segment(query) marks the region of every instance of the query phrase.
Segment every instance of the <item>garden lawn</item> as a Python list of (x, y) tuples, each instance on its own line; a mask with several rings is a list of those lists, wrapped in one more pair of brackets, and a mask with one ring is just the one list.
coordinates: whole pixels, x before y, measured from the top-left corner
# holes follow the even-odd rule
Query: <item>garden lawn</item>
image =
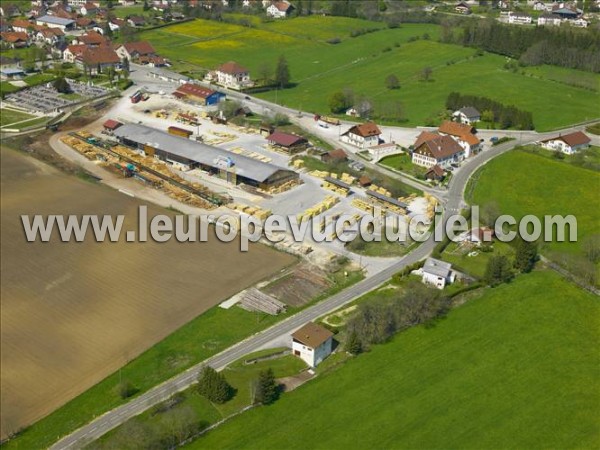
[[(486, 268), (489, 260), (492, 256), (505, 255), (512, 261), (515, 253), (510, 244), (498, 241), (494, 241), (492, 245), (493, 251), (489, 252), (482, 252), (479, 248), (475, 247), (470, 248), (457, 246), (459, 245), (453, 242), (449, 244), (442, 254), (442, 259), (453, 264), (453, 268), (459, 271), (463, 271), (472, 276), (479, 278), (483, 278), (485, 274)], [(469, 256), (469, 252), (476, 252), (476, 256)]]
[(428, 169), (417, 165), (412, 163), (411, 156), (407, 153), (402, 153), (396, 155), (388, 156), (380, 160), (379, 164), (405, 173), (414, 177), (419, 177), (423, 178)]
[(590, 170), (577, 167), (562, 161), (556, 161), (544, 156), (517, 149), (495, 158), (478, 171), (471, 180), (467, 189), (468, 202), (481, 206), (496, 201), (502, 214), (510, 214), (518, 220), (526, 215), (532, 214), (542, 219), (544, 215), (574, 215), (577, 220), (578, 242), (553, 242), (546, 244), (550, 249), (571, 252), (580, 252), (582, 239), (597, 232), (600, 222), (600, 209), (598, 205), (598, 192), (600, 192), (600, 173)]
[(594, 296), (573, 286), (552, 272), (535, 272), (518, 278), (513, 283), (484, 291), (483, 295), (452, 311), (433, 326), (420, 326), (397, 335), (390, 343), (373, 347), (371, 351), (348, 361), (338, 369), (322, 375), (280, 399), (277, 403), (242, 414), (192, 443), (188, 448), (337, 449), (360, 448), (597, 448), (600, 444), (600, 434), (596, 419), (600, 413), (600, 361), (597, 349), (600, 338), (600, 304)]

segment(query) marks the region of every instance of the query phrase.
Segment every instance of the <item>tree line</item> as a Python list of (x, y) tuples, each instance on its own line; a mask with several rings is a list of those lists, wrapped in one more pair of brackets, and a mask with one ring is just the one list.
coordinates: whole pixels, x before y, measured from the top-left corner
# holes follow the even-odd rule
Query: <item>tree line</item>
[(483, 50), (517, 59), (524, 65), (548, 64), (594, 72), (600, 72), (600, 32), (596, 30), (582, 30), (569, 27), (519, 27), (507, 25), (494, 20), (482, 20), (446, 19), (441, 22), (441, 42), (458, 44), (479, 48)]
[(448, 96), (446, 102), (446, 108), (450, 110), (454, 111), (466, 106), (470, 106), (474, 107), (482, 113), (481, 120), (495, 124), (502, 128), (514, 128), (524, 130), (529, 130), (534, 129), (533, 117), (531, 112), (521, 110), (512, 105), (506, 105), (486, 97), (462, 94), (457, 92), (451, 92)]

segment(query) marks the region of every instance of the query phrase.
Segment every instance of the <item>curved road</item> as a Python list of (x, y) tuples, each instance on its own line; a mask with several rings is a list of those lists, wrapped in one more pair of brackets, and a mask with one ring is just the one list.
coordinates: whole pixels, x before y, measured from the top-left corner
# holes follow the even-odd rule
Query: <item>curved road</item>
[[(108, 412), (63, 438), (52, 446), (52, 450), (80, 448), (156, 404), (165, 400), (176, 392), (186, 389), (195, 382), (203, 366), (207, 364), (217, 369), (221, 369), (245, 355), (282, 336), (287, 336), (307, 322), (318, 318), (350, 302), (385, 283), (391, 276), (406, 267), (428, 256), (436, 245), (432, 236), (395, 264), (373, 275), (327, 299), (300, 312), (267, 329), (252, 336), (236, 344), (138, 396), (127, 403)], [(510, 150), (515, 146), (534, 141), (552, 133), (542, 135), (534, 132), (520, 133), (520, 139), (493, 147), (466, 161), (454, 174), (444, 198), (445, 209), (443, 217), (436, 225), (438, 232), (450, 215), (458, 213), (464, 206), (464, 191), (469, 179), (477, 169), (495, 157)], [(289, 114), (291, 109), (252, 99), (252, 103)], [(580, 128), (574, 127), (563, 131), (572, 131)]]

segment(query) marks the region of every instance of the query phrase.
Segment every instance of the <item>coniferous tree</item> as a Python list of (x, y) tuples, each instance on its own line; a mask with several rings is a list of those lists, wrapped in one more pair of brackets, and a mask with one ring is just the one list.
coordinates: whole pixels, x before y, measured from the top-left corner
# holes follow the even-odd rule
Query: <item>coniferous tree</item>
[(278, 61), (275, 73), (275, 80), (277, 84), (278, 84), (280, 88), (285, 88), (289, 84), (290, 78), (290, 73), (287, 61), (285, 57), (281, 55)]
[(537, 244), (534, 242), (528, 242), (524, 240), (520, 239), (516, 245), (516, 254), (515, 258), (514, 267), (521, 272), (527, 273), (531, 271), (533, 268), (537, 259)]
[(279, 387), (275, 379), (273, 370), (270, 368), (260, 372), (257, 381), (254, 402), (262, 404), (271, 404), (279, 397)]
[(484, 279), (490, 286), (495, 286), (508, 281), (512, 278), (513, 274), (511, 268), (510, 262), (506, 256), (502, 255), (497, 255), (490, 258), (487, 265)]
[(222, 404), (232, 397), (234, 392), (233, 389), (226, 380), (223, 374), (218, 372), (208, 365), (202, 371), (199, 377), (198, 384), (198, 392), (212, 402)]
[(362, 352), (362, 344), (356, 332), (352, 331), (349, 335), (345, 345), (345, 348), (347, 352), (353, 355), (356, 355)]

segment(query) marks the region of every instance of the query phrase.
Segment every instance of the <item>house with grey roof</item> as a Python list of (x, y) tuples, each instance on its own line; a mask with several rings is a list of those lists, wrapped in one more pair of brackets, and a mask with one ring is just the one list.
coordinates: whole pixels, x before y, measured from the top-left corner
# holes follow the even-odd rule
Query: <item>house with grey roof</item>
[(453, 120), (457, 121), (461, 123), (470, 125), (480, 120), (481, 120), (481, 113), (475, 108), (470, 106), (466, 106), (458, 110), (453, 113)]
[(446, 285), (454, 282), (455, 276), (450, 263), (449, 263), (432, 258), (428, 258), (425, 263), (422, 269), (422, 283), (433, 286), (439, 289), (443, 289)]

